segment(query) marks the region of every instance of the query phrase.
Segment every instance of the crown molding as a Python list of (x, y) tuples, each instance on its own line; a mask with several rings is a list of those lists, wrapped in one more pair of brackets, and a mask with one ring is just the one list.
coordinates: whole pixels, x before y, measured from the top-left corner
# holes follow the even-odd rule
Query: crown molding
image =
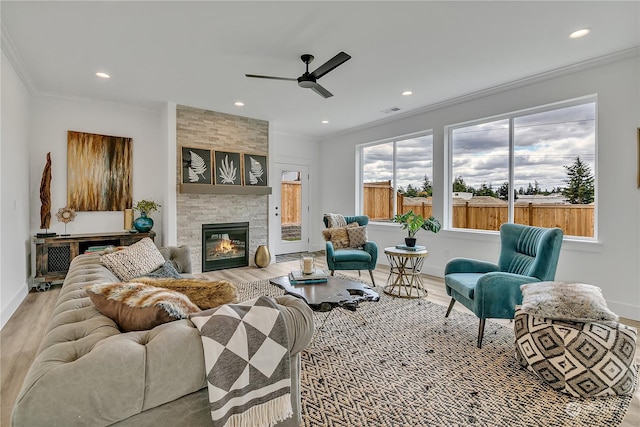
[(35, 87), (26, 70), (24, 63), (19, 55), (11, 38), (3, 23), (0, 20), (0, 47), (7, 57), (30, 95), (33, 95), (37, 93)]
[(617, 62), (634, 58), (640, 57), (640, 45), (630, 48), (608, 54), (551, 70), (520, 79), (476, 91), (440, 102), (432, 104), (392, 116), (383, 118), (337, 132), (321, 139), (324, 140), (368, 129), (445, 108), (503, 92), (519, 88), (582, 71)]
[(62, 94), (54, 92), (39, 92), (37, 95), (42, 97), (55, 98), (75, 102), (106, 106), (142, 112), (151, 112), (155, 113), (160, 111), (168, 102), (147, 102), (148, 105), (132, 104), (128, 104), (94, 98), (87, 98), (74, 95)]

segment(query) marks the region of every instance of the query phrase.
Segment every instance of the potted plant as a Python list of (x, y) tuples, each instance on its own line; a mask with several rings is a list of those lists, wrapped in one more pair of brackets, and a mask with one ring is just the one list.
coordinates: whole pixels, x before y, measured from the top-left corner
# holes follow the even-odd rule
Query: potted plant
[(132, 206), (132, 209), (140, 212), (140, 217), (136, 219), (133, 223), (135, 229), (140, 232), (149, 232), (152, 228), (154, 224), (153, 220), (147, 215), (150, 213), (156, 211), (158, 211), (161, 206), (160, 204), (152, 200), (146, 200), (142, 199)]
[(414, 247), (416, 243), (416, 233), (421, 229), (435, 233), (439, 232), (441, 228), (441, 224), (435, 217), (431, 216), (426, 220), (421, 214), (416, 214), (411, 210), (403, 214), (398, 214), (393, 217), (392, 221), (400, 224), (402, 229), (407, 230), (408, 235), (405, 239), (406, 246), (410, 247)]

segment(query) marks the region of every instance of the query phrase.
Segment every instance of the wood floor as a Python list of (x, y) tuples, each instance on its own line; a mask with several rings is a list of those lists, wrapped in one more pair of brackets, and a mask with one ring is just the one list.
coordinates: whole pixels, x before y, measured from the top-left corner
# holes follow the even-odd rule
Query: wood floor
[[(28, 369), (34, 358), (56, 300), (60, 291), (60, 284), (45, 292), (31, 292), (5, 326), (0, 332), (0, 427), (9, 427), (11, 410)], [(247, 267), (204, 273), (210, 279), (226, 279), (236, 283), (254, 281), (284, 275), (298, 266), (297, 260), (272, 264), (265, 268)], [(442, 279), (425, 275), (425, 284), (430, 294), (425, 298), (434, 303), (447, 306), (449, 302)], [(628, 427), (640, 425), (640, 386), (638, 388), (621, 426)], [(388, 267), (380, 265), (373, 274), (377, 285), (384, 285), (388, 276)], [(622, 319), (623, 323), (640, 329), (640, 322)], [(326, 261), (321, 257), (317, 257), (319, 267), (326, 268)], [(453, 309), (468, 312), (461, 304), (456, 304)], [(640, 364), (640, 352), (636, 352), (636, 362)], [(369, 280), (368, 272), (363, 272), (363, 279)], [(342, 272), (357, 277), (358, 272)], [(510, 321), (498, 321), (511, 327)], [(471, 324), (469, 328), (477, 328), (477, 324)], [(637, 346), (640, 348), (640, 339)]]

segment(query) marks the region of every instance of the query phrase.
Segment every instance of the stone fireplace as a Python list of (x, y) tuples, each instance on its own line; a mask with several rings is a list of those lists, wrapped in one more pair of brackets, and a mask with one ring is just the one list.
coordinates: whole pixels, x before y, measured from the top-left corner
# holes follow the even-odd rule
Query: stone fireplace
[(228, 268), (241, 267), (249, 265), (249, 253), (248, 249), (249, 239), (249, 222), (242, 222), (240, 223), (202, 224), (202, 272), (218, 270)]
[(182, 179), (181, 147), (190, 147), (214, 151), (222, 151), (268, 155), (269, 122), (265, 121), (178, 105), (176, 109), (176, 153), (177, 157), (176, 172), (177, 244), (189, 246), (194, 274), (204, 266), (202, 225), (207, 224), (236, 223), (243, 222), (248, 223), (248, 234), (245, 248), (248, 265), (252, 265), (257, 247), (268, 244), (268, 195), (226, 192), (219, 194), (208, 194), (184, 192), (179, 190)]

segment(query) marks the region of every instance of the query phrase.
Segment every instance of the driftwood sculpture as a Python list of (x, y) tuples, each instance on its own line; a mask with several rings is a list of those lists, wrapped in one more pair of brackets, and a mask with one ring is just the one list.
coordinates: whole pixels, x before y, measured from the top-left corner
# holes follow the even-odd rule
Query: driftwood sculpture
[(50, 227), (51, 213), (51, 195), (50, 191), (51, 179), (51, 158), (50, 151), (47, 155), (47, 160), (43, 171), (40, 188), (40, 195), (41, 205), (40, 214), (41, 220), (40, 229), (47, 229)]

